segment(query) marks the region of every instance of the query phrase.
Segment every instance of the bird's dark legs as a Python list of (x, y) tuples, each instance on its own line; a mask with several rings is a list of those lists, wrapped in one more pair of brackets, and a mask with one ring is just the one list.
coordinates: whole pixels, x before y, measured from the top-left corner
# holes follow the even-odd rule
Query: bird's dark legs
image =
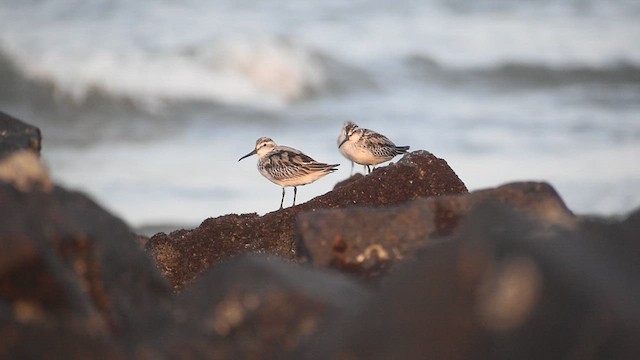
[(281, 200), (280, 209), (283, 209), (283, 203), (285, 195), (285, 189), (283, 186), (282, 191), (282, 196)]
[(353, 176), (354, 168), (354, 163), (355, 162), (351, 161), (351, 172), (350, 176)]
[(371, 172), (371, 169), (369, 165), (366, 165), (367, 173), (368, 174), (372, 173)]
[[(282, 187), (282, 196), (281, 200), (280, 209), (283, 209), (283, 205), (285, 194), (285, 187)], [(297, 187), (294, 186), (294, 190), (293, 205), (291, 206), (295, 206), (295, 202), (297, 193)]]

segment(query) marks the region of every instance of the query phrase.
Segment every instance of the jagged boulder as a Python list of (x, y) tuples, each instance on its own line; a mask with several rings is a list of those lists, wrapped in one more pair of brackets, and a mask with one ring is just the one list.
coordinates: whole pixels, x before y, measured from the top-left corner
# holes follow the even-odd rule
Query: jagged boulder
[(240, 256), (219, 264), (202, 275), (194, 284), (177, 295), (175, 312), (180, 312), (181, 333), (173, 337), (163, 346), (172, 358), (249, 359), (271, 359), (286, 358), (306, 339), (314, 334), (322, 321), (329, 316), (338, 318), (360, 307), (370, 296), (371, 292), (351, 279), (338, 274), (305, 267), (275, 258), (254, 255)]
[(576, 221), (573, 215), (553, 188), (545, 183), (528, 182), (509, 184), (491, 189), (476, 191), (468, 194), (450, 195), (417, 199), (400, 205), (381, 208), (358, 207), (301, 213), (296, 226), (298, 254), (308, 258), (315, 266), (335, 268), (365, 277), (376, 277), (385, 273), (396, 263), (412, 259), (417, 249), (441, 241), (442, 237), (450, 235), (457, 231), (464, 222), (466, 215), (478, 204), (489, 199), (493, 199), (536, 216), (549, 222), (570, 224)]
[(153, 255), (159, 268), (177, 291), (192, 281), (202, 272), (222, 260), (238, 254), (250, 252), (266, 253), (289, 259), (298, 259), (294, 234), (294, 224), (299, 213), (314, 212), (320, 209), (330, 209), (343, 208), (358, 205), (380, 207), (397, 204), (418, 198), (467, 193), (466, 187), (444, 160), (424, 151), (417, 151), (406, 155), (398, 163), (376, 169), (368, 176), (359, 176), (355, 180), (328, 193), (317, 197), (306, 203), (259, 216), (255, 214), (229, 215), (207, 219), (197, 229), (176, 231), (169, 234), (158, 233), (147, 242), (146, 246)]
[[(39, 358), (49, 356), (60, 358), (71, 356), (97, 358), (118, 358), (138, 351), (133, 348), (139, 344), (151, 347), (150, 334), (159, 331), (159, 325), (170, 323), (166, 315), (170, 305), (171, 292), (146, 253), (136, 245), (134, 236), (123, 222), (107, 212), (84, 195), (55, 187), (49, 191), (34, 190), (26, 192), (6, 183), (0, 183), (0, 317), (0, 329), (0, 357), (7, 355)], [(78, 341), (61, 341), (62, 337)]]
[[(576, 222), (569, 223), (550, 221), (488, 197), (483, 200), (467, 214), (460, 230), (438, 242), (417, 251), (414, 261), (405, 263), (382, 282), (379, 294), (350, 317), (329, 321), (291, 358), (302, 359), (413, 359), (434, 358), (457, 359), (632, 359), (640, 357), (640, 266), (636, 256), (640, 247), (637, 241), (639, 226), (637, 213), (622, 223)], [(623, 234), (636, 234), (633, 242)]]

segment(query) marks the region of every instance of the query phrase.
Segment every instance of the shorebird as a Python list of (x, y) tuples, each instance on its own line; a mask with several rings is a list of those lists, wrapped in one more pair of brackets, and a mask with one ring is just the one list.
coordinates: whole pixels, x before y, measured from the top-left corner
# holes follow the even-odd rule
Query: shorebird
[(387, 161), (398, 155), (407, 153), (409, 146), (397, 146), (385, 136), (374, 131), (362, 128), (350, 121), (344, 123), (342, 131), (338, 139), (338, 148), (341, 154), (352, 162), (352, 173), (354, 162), (365, 166), (368, 174), (372, 171), (371, 167)]
[(246, 155), (241, 157), (238, 161), (253, 155), (257, 154), (259, 157), (257, 166), (260, 173), (266, 178), (272, 182), (282, 187), (282, 197), (280, 207), (282, 210), (285, 193), (285, 187), (294, 187), (293, 207), (294, 206), (297, 193), (297, 186), (305, 185), (311, 183), (324, 176), (336, 170), (339, 164), (327, 164), (318, 162), (296, 149), (285, 146), (279, 146), (271, 139), (267, 137), (262, 137), (256, 140), (255, 149)]
[[(350, 160), (351, 164), (351, 169), (350, 176), (354, 175), (353, 174), (354, 168), (354, 162), (351, 158), (346, 151), (346, 147), (342, 147), (342, 145), (346, 138), (346, 133), (343, 125), (343, 129), (338, 138), (337, 141), (339, 152), (345, 157)], [(366, 166), (363, 166), (365, 170), (366, 170)]]

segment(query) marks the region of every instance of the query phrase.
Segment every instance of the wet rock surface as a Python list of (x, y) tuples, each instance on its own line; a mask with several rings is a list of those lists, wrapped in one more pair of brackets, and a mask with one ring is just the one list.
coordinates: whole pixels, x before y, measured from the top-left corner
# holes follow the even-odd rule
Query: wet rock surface
[[(409, 154), (394, 165), (381, 167), (368, 176), (356, 175), (326, 194), (300, 205), (260, 216), (255, 214), (229, 215), (205, 220), (198, 228), (157, 234), (149, 239), (133, 234), (126, 225), (83, 194), (51, 185), (47, 187), (27, 176), (0, 177), (0, 359), (426, 359), (640, 359), (640, 209), (621, 219), (574, 216), (549, 183), (516, 183), (470, 193), (444, 160), (422, 151)], [(3, 168), (12, 176), (24, 165)], [(24, 187), (14, 179), (29, 179)]]
[(320, 209), (334, 209), (358, 205), (362, 206), (379, 207), (402, 203), (417, 198), (466, 193), (466, 187), (444, 160), (438, 158), (424, 151), (417, 151), (403, 157), (398, 163), (376, 169), (369, 176), (355, 175), (353, 180), (326, 194), (317, 197), (306, 203), (259, 216), (255, 214), (229, 215), (205, 220), (198, 228), (191, 230), (181, 230), (168, 234), (160, 233), (150, 238), (146, 245), (153, 255), (159, 268), (177, 291), (191, 282), (201, 273), (223, 259), (242, 253), (266, 253), (293, 260), (299, 260), (294, 233), (294, 224), (299, 213), (314, 212)]

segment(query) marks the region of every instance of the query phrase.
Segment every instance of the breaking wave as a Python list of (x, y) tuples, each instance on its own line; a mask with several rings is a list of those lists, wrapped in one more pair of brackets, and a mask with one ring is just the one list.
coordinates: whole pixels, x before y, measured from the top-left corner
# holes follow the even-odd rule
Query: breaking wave
[(102, 51), (79, 54), (70, 54), (35, 57), (0, 49), (0, 73), (5, 82), (10, 84), (0, 96), (5, 98), (11, 94), (6, 90), (28, 92), (22, 95), (32, 96), (29, 91), (50, 91), (53, 98), (67, 100), (79, 106), (96, 96), (108, 99), (126, 99), (151, 110), (166, 101), (181, 102), (199, 102), (258, 107), (279, 107), (309, 98), (324, 92), (349, 87), (348, 83), (366, 83), (367, 75), (318, 52), (305, 47), (281, 40), (235, 40), (218, 43), (207, 47), (185, 47), (175, 51), (158, 53), (137, 51), (119, 53)]
[(550, 87), (583, 84), (581, 85), (596, 84), (606, 85), (629, 84), (640, 84), (640, 65), (623, 61), (613, 63), (608, 66), (593, 66), (582, 64), (565, 64), (561, 65), (520, 63), (512, 62), (481, 67), (469, 68), (446, 67), (429, 57), (416, 56), (409, 58), (406, 62), (412, 72), (424, 81), (450, 83), (490, 82), (508, 84), (520, 87)]

